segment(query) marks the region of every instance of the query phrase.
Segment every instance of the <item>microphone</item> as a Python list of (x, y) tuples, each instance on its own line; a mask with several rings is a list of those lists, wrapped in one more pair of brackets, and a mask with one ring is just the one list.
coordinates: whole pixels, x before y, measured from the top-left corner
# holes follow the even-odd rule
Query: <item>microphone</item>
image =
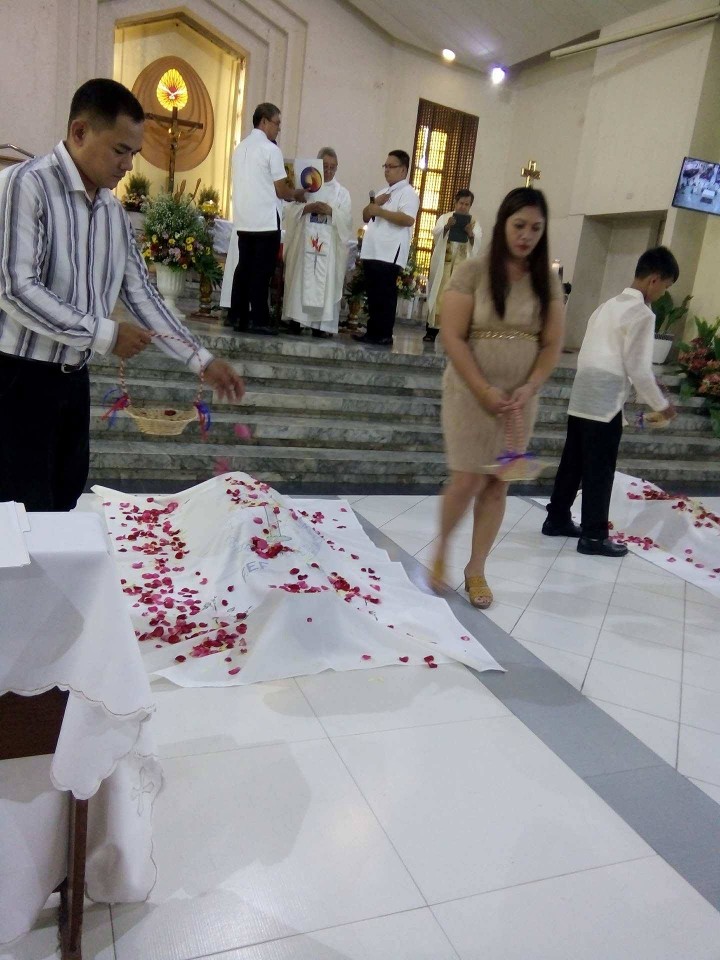
[[(376, 195), (375, 191), (371, 189), (369, 192), (369, 200), (372, 204), (375, 200)], [(374, 222), (376, 218), (374, 216), (370, 219)]]

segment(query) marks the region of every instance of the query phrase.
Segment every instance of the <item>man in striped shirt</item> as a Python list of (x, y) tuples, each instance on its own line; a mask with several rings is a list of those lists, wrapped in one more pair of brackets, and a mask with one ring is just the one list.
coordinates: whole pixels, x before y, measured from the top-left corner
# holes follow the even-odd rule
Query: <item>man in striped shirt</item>
[[(197, 373), (203, 369), (206, 382), (227, 399), (239, 401), (245, 391), (241, 378), (227, 362), (212, 357), (172, 315), (151, 283), (123, 207), (111, 192), (131, 168), (143, 141), (144, 111), (138, 100), (121, 84), (102, 78), (86, 82), (73, 96), (66, 139), (47, 155), (9, 168), (0, 175), (0, 501), (17, 500), (33, 511), (65, 511), (74, 508), (87, 480), (89, 465), (89, 378), (86, 364), (93, 352), (131, 358), (148, 347), (154, 333), (182, 339), (157, 339), (158, 347)], [(110, 319), (119, 296), (137, 323)]]

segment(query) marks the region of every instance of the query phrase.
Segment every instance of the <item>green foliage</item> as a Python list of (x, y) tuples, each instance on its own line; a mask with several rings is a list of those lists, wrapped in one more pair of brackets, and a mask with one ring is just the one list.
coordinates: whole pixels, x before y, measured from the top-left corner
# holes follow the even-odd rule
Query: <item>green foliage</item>
[(138, 173), (134, 173), (129, 176), (125, 182), (125, 193), (121, 202), (126, 210), (131, 211), (140, 211), (143, 204), (148, 200), (150, 193), (150, 181), (144, 174)]
[(655, 335), (668, 334), (677, 323), (686, 317), (688, 310), (688, 305), (693, 295), (686, 296), (680, 305), (676, 306), (669, 291), (665, 291), (663, 295), (652, 304), (651, 308), (655, 316)]

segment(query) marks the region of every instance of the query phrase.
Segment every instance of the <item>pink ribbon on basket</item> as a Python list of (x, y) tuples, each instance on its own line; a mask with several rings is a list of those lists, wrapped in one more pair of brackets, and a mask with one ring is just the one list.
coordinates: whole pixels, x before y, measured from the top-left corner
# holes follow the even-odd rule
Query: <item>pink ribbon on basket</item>
[[(114, 401), (110, 403), (105, 413), (102, 415), (101, 420), (108, 420), (108, 428), (113, 426), (117, 417), (118, 412), (127, 408), (130, 404), (130, 398), (126, 392), (120, 392)], [(116, 387), (106, 393), (103, 398), (103, 402), (109, 402), (113, 394), (120, 390)]]

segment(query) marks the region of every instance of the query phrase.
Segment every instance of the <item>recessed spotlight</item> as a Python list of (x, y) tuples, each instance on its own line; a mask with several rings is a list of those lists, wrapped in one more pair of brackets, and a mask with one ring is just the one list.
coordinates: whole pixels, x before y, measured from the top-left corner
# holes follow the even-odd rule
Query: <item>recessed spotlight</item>
[(442, 50), (442, 56), (445, 61), (450, 62), (455, 60), (456, 56), (455, 52), (450, 49), (446, 48)]
[(496, 66), (492, 68), (490, 76), (491, 77), (491, 81), (494, 85), (498, 85), (504, 81), (506, 77), (506, 72), (501, 66)]

